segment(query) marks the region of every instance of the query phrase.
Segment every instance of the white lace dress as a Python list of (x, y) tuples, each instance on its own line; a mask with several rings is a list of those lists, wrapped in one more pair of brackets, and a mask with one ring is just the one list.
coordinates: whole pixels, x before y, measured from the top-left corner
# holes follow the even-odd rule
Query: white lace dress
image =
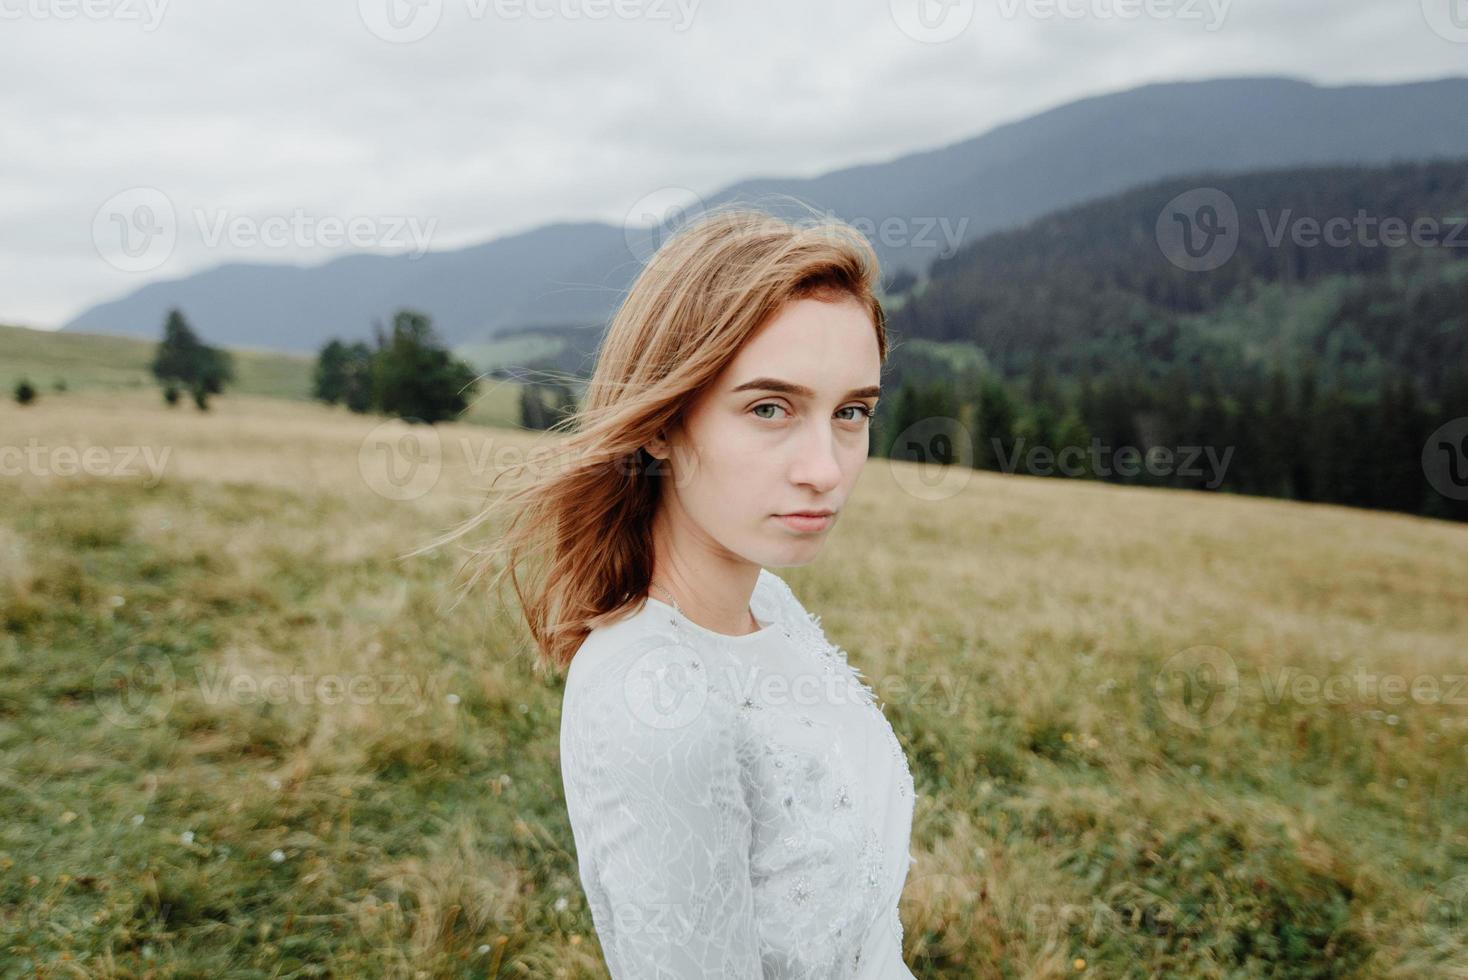
[(702, 628), (659, 600), (648, 598), (637, 612), (589, 634), (567, 670), (560, 735), (562, 775), (581, 881), (613, 980), (820, 978), (824, 980), (911, 980), (902, 958), (898, 903), (908, 870), (914, 789), (905, 754), (870, 690), (780, 577), (762, 569), (750, 606), (763, 629), (735, 638)]

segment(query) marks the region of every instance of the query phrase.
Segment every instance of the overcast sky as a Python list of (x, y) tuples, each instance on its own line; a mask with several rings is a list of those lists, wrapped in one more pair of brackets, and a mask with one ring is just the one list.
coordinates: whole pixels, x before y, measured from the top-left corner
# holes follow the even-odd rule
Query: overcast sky
[(1468, 25), (1449, 18), (1450, 0), (484, 0), (0, 0), (0, 135), (0, 321), (54, 328), (96, 302), (229, 261), (321, 263), (344, 251), (453, 248), (558, 220), (622, 221), (646, 196), (674, 186), (704, 194), (755, 175), (808, 175), (948, 144), (1074, 99), (1152, 82), (1238, 75), (1291, 75), (1324, 84), (1406, 81), (1468, 73)]

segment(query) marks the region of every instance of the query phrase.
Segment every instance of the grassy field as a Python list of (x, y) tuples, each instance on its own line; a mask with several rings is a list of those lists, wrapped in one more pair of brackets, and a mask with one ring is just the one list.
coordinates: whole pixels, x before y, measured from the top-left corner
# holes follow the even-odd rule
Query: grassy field
[[(44, 397), (63, 397), (72, 392), (152, 392), (154, 397), (162, 397), (149, 369), (157, 344), (152, 341), (98, 334), (52, 332), (0, 325), (0, 397), (10, 400), (16, 384), (25, 377)], [(227, 390), (231, 395), (251, 395), (310, 402), (314, 357), (280, 352), (233, 348), (237, 379)], [(501, 380), (482, 378), (476, 396), (464, 415), (465, 421), (477, 425), (516, 426), (519, 418), (519, 385)], [(487, 344), (480, 352), (489, 365), (513, 361), (516, 351), (531, 352), (518, 342), (506, 341), (499, 348)], [(65, 391), (58, 390), (56, 382), (63, 382)]]
[[(447, 609), (457, 552), (396, 559), (472, 509), (497, 464), (524, 457), (531, 435), (462, 424), (414, 434), (307, 402), (229, 395), (210, 414), (164, 408), (154, 392), (117, 390), (0, 403), (7, 466), (0, 493), (0, 975), (58, 977), (605, 977), (578, 881), (558, 770), (559, 681), (535, 675), (514, 613), (481, 600)], [(1327, 506), (955, 471), (940, 489), (918, 466), (873, 461), (821, 560), (781, 573), (882, 696), (917, 779), (912, 871), (903, 899), (906, 960), (919, 977), (1416, 977), (1468, 975), (1468, 664), (1468, 527)], [(412, 450), (418, 469), (392, 469), (385, 449)]]
[[(0, 325), (0, 394), (9, 399), (16, 383), (24, 376), (44, 394), (53, 390), (58, 379), (70, 390), (95, 391), (130, 391), (157, 390), (149, 368), (157, 342), (109, 335), (45, 331)], [(310, 397), (313, 358), (276, 352), (233, 350), (238, 378), (231, 390), (238, 393), (304, 400)]]

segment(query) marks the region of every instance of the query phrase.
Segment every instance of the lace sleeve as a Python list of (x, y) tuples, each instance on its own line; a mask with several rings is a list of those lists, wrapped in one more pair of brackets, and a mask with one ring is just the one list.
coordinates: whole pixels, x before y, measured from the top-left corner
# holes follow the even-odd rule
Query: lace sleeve
[(622, 649), (583, 651), (594, 655), (568, 678), (562, 720), (562, 773), (581, 877), (612, 980), (712, 980), (718, 978), (760, 979), (761, 967), (749, 866), (751, 818), (742, 792), (731, 706), (710, 691), (707, 667), (696, 650), (651, 636)]

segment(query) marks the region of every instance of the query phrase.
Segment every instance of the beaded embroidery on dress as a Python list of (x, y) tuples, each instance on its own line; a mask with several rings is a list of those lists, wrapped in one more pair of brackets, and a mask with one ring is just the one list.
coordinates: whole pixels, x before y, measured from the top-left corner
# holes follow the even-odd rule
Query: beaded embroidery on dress
[(750, 602), (761, 629), (743, 636), (725, 636), (694, 624), (672, 606), (650, 597), (637, 612), (588, 636), (567, 672), (561, 727), (562, 774), (582, 884), (613, 980), (688, 978), (910, 980), (902, 958), (898, 903), (908, 870), (914, 786), (905, 755), (870, 688), (780, 577), (763, 569)]

